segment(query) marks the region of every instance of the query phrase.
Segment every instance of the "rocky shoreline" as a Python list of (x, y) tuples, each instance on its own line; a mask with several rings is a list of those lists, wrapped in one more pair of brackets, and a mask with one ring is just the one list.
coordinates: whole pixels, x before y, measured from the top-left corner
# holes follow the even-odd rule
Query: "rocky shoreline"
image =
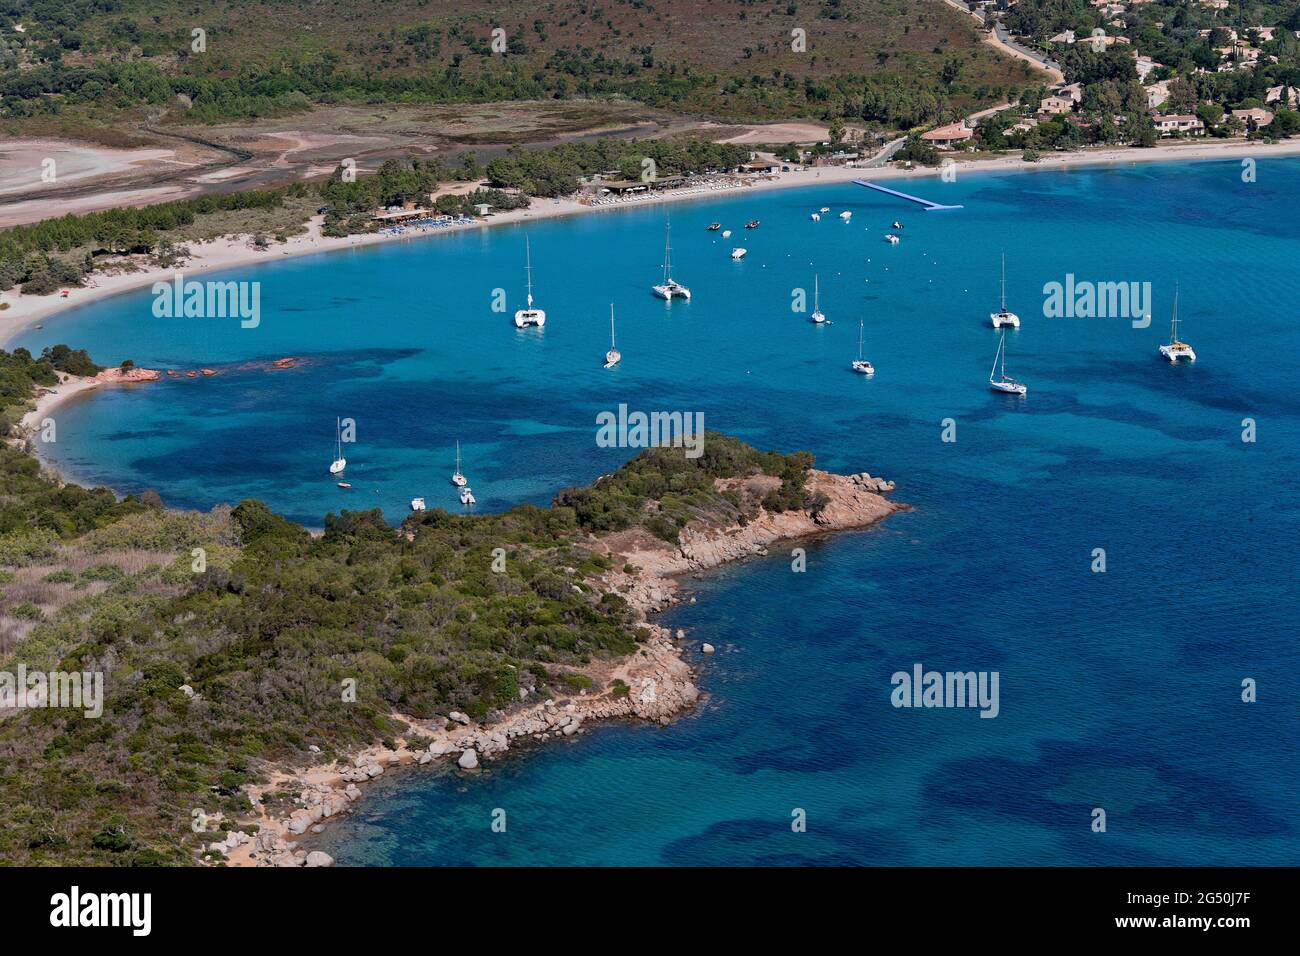
[[(328, 866), (334, 862), (328, 854), (302, 845), (361, 798), (363, 785), (398, 767), (426, 765), (454, 758), (460, 772), (472, 774), (516, 747), (581, 735), (592, 721), (631, 718), (665, 724), (694, 705), (701, 696), (679, 642), (686, 636), (645, 620), (681, 600), (680, 576), (767, 552), (772, 543), (869, 526), (906, 507), (883, 497), (895, 484), (865, 473), (843, 476), (813, 469), (808, 476), (808, 488), (826, 501), (815, 511), (771, 513), (760, 508), (756, 517), (742, 524), (706, 529), (685, 528), (676, 547), (638, 529), (592, 538), (587, 544), (610, 557), (613, 570), (587, 580), (591, 587), (623, 595), (650, 633), (636, 653), (613, 661), (597, 662), (581, 670), (599, 690), (527, 703), (530, 690), (521, 689), (521, 706), (490, 724), (478, 724), (458, 712), (426, 721), (393, 714), (409, 727), (395, 749), (373, 744), (345, 760), (303, 770), (275, 769), (265, 783), (245, 788), (254, 809), (253, 818), (236, 821), (233, 826), (258, 825), (254, 836), (232, 828), (224, 839), (204, 846), (233, 866)], [(757, 496), (772, 486), (769, 479), (758, 478), (736, 483)], [(289, 793), (295, 806), (288, 813), (277, 812), (272, 794)], [(209, 822), (209, 830), (222, 828), (222, 821)]]

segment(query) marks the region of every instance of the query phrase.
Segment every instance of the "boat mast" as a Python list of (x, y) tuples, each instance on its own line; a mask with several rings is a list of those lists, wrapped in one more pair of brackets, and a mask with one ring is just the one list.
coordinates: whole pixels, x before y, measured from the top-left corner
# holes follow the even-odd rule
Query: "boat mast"
[(859, 354), (859, 361), (861, 361), (863, 356), (863, 330), (864, 320), (860, 318)]
[(614, 350), (616, 346), (615, 343), (614, 316), (614, 307), (612, 302), (611, 304), (611, 350)]
[(1003, 251), (1001, 258), (1001, 281), (1000, 285), (1001, 293), (1001, 302), (1000, 311), (1005, 312), (1005, 254)]
[(341, 419), (336, 416), (336, 461), (342, 458), (341, 449)]
[(456, 463), (455, 474), (461, 474), (461, 457), (459, 449), (459, 442), (457, 439), (456, 444)]
[(670, 232), (671, 224), (670, 219), (670, 215), (666, 214), (666, 229), (665, 250), (664, 273), (664, 281), (665, 285), (671, 281)]
[(815, 273), (815, 292), (814, 313), (819, 313), (819, 276)]
[(1173, 345), (1178, 341), (1177, 334), (1177, 326), (1178, 322), (1177, 313), (1178, 308), (1179, 286), (1176, 282), (1173, 304), (1171, 323), (1171, 337), (1170, 344)]
[(531, 291), (531, 267), (530, 246), (528, 237), (526, 235), (526, 260), (527, 294), (527, 306), (531, 310), (533, 303), (533, 297)]

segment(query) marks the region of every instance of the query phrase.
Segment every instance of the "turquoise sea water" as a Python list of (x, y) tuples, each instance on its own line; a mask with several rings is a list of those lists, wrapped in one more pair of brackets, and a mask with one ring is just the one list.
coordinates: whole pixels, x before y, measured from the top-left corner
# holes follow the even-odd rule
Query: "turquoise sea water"
[[(1300, 378), (1290, 357), (1300, 346), (1293, 287), (1300, 247), (1300, 161), (1265, 160), (1249, 185), (1234, 162), (977, 176), (913, 184), (919, 194), (966, 208), (937, 214), (846, 184), (673, 205), (674, 274), (695, 296), (668, 306), (648, 294), (662, 261), (663, 210), (646, 208), (453, 235), (271, 264), (216, 277), (262, 281), (262, 325), (245, 331), (231, 321), (154, 319), (148, 291), (101, 302), (52, 321), (15, 344), (85, 346), (100, 360), (179, 368), (219, 366), (222, 375), (105, 392), (60, 410), (54, 460), (75, 477), (125, 490), (157, 489), (170, 504), (201, 507), (252, 496), (312, 526), (328, 511), (379, 504), (397, 521), (413, 494), (456, 509), (448, 475), (457, 438), (481, 509), (501, 509), (607, 473), (634, 452), (595, 446), (596, 413), (616, 409), (703, 411), (706, 425), (770, 448), (812, 450), (823, 467), (888, 475), (915, 510), (871, 530), (809, 545), (807, 572), (795, 575), (784, 551), (690, 583), (699, 599), (666, 617), (720, 652), (698, 660), (707, 703), (667, 729), (615, 724), (499, 764), (475, 779), (424, 771), (379, 784), (354, 815), (322, 836), (323, 847), (347, 864), (1292, 864), (1300, 862), (1295, 811), (1300, 792), (1295, 563), (1300, 536)], [(918, 663), (937, 670), (998, 670), (1001, 714), (892, 708), (890, 675)], [(1043, 317), (1043, 284), (1077, 280), (1152, 282), (1154, 322)], [(1024, 321), (1008, 338), (1008, 369), (1031, 388), (1023, 401), (989, 393), (1000, 251), (1007, 254), (1008, 304)], [(522, 303), (524, 233), (531, 239), (537, 303), (549, 313), (546, 330), (515, 331), (508, 315)], [(1184, 334), (1200, 361), (1175, 368), (1159, 359), (1176, 279)], [(336, 415), (357, 420), (345, 493), (327, 474)], [(828, 328), (791, 313), (792, 288), (810, 289), (817, 272)], [(603, 371), (610, 300), (616, 304), (622, 367)], [(239, 370), (240, 363), (290, 355), (308, 359), (293, 371)], [(851, 374), (861, 316), (874, 379)], [(899, 247), (880, 241), (895, 217), (906, 223)], [(1258, 681), (1259, 702), (1241, 703), (1241, 680)], [(1090, 573), (1093, 548), (1106, 549), (1107, 573)], [(1094, 807), (1107, 810), (1107, 833), (1090, 832)], [(491, 832), (492, 809), (507, 810), (507, 833)], [(791, 832), (793, 809), (807, 811), (807, 833)], [(506, 289), (508, 314), (491, 311), (495, 288)], [(729, 241), (703, 228), (715, 219), (735, 231)], [(1256, 420), (1258, 441), (1241, 442), (1244, 418)], [(941, 442), (942, 420), (952, 418), (958, 440)]]

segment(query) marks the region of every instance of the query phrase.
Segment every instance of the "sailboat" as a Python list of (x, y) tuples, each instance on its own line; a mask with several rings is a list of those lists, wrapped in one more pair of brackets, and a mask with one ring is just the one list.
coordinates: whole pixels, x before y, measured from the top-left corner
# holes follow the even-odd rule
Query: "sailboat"
[[(1027, 386), (1006, 375), (1005, 370), (1005, 332), (1003, 332), (993, 366), (990, 372), (989, 383), (991, 389), (998, 392), (1023, 396), (1027, 394)], [(993, 377), (995, 373), (999, 375), (998, 379)]]
[(864, 320), (860, 319), (859, 352), (857, 360), (852, 362), (852, 368), (854, 372), (870, 376), (874, 374), (874, 368), (870, 362), (865, 360), (863, 356), (863, 332)]
[(329, 467), (330, 474), (335, 475), (342, 473), (347, 466), (347, 462), (341, 451), (341, 419), (336, 418), (336, 454), (332, 462)]
[(621, 354), (616, 348), (615, 342), (614, 319), (614, 308), (611, 302), (611, 348), (605, 355), (605, 363), (604, 368), (608, 369), (613, 367), (619, 363), (621, 359)]
[(689, 301), (691, 297), (690, 289), (673, 280), (671, 276), (670, 220), (666, 218), (665, 258), (664, 263), (664, 277), (663, 282), (652, 287), (654, 294), (670, 302), (674, 297), (680, 297)]
[(811, 315), (811, 319), (814, 324), (822, 324), (827, 321), (825, 315), (819, 310), (819, 277), (815, 275), (815, 293), (814, 310)]
[(546, 317), (544, 310), (533, 308), (533, 297), (531, 289), (531, 262), (529, 241), (526, 236), (527, 308), (515, 311), (514, 324), (519, 328), (534, 326), (541, 328), (545, 325)]
[(1190, 345), (1178, 339), (1178, 319), (1177, 315), (1178, 301), (1178, 288), (1176, 284), (1171, 321), (1171, 334), (1169, 344), (1159, 346), (1160, 354), (1168, 359), (1171, 364), (1176, 364), (1181, 358), (1193, 362), (1197, 359), (1195, 353)]
[(1001, 284), (1001, 303), (999, 311), (989, 314), (993, 328), (997, 329), (1005, 325), (1015, 328), (1019, 328), (1020, 322), (1018, 315), (1007, 310), (1006, 306), (1005, 285), (1005, 253), (1002, 257)]
[(461, 471), (461, 457), (459, 447), (459, 443), (457, 440), (456, 445), (456, 464), (455, 469), (450, 478), (451, 483), (459, 487), (463, 487), (467, 485), (467, 479)]

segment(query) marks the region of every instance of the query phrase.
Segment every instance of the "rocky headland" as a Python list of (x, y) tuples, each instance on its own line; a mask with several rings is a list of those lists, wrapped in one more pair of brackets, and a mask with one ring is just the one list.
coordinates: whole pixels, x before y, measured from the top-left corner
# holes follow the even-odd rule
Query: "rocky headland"
[[(595, 662), (579, 671), (591, 679), (591, 688), (560, 699), (529, 700), (535, 691), (521, 687), (521, 702), (509, 712), (481, 725), (458, 711), (424, 721), (395, 714), (408, 728), (393, 748), (371, 745), (346, 759), (307, 769), (274, 768), (262, 784), (246, 788), (254, 810), (252, 817), (227, 826), (221, 820), (208, 821), (209, 830), (227, 830), (225, 838), (205, 846), (234, 866), (324, 866), (334, 862), (327, 854), (303, 845), (361, 798), (365, 784), (397, 768), (455, 762), (456, 772), (472, 774), (514, 749), (580, 735), (595, 721), (622, 718), (667, 724), (701, 697), (683, 650), (684, 631), (671, 632), (647, 619), (681, 600), (681, 576), (767, 552), (772, 543), (869, 526), (905, 507), (882, 496), (894, 489), (894, 483), (865, 473), (844, 476), (812, 469), (806, 484), (822, 503), (814, 510), (770, 512), (757, 505), (754, 518), (724, 526), (686, 526), (675, 545), (636, 528), (590, 538), (585, 545), (610, 557), (611, 570), (583, 582), (597, 593), (612, 592), (623, 596), (650, 634), (634, 654), (616, 660)], [(718, 481), (719, 489), (736, 490), (754, 504), (779, 481), (768, 476)], [(253, 835), (237, 828), (257, 824)], [(714, 651), (707, 643), (699, 648), (705, 655)]]

